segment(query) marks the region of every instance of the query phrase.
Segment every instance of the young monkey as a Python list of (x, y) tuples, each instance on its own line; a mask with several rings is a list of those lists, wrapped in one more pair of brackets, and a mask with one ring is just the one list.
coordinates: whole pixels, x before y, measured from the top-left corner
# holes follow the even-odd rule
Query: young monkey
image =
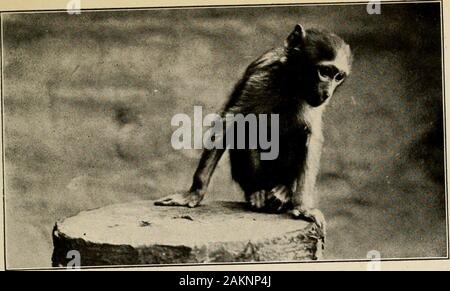
[[(315, 190), (316, 178), (318, 174), (323, 140), (322, 129), (322, 113), (337, 87), (341, 85), (350, 73), (352, 58), (350, 48), (338, 35), (315, 29), (304, 30), (301, 25), (297, 25), (285, 42), (285, 46), (269, 51), (250, 65), (242, 78), (237, 84), (222, 114), (279, 114), (279, 157), (274, 160), (260, 160), (261, 149), (230, 149), (230, 154), (232, 177), (241, 187), (245, 193), (246, 199), (250, 206), (256, 211), (279, 212), (288, 211), (295, 218), (303, 218), (311, 220), (325, 230), (325, 219), (321, 212), (314, 208), (313, 198)], [(179, 206), (196, 207), (203, 199), (213, 173), (225, 149), (206, 149), (203, 153), (190, 190), (158, 200), (155, 204), (162, 206)]]

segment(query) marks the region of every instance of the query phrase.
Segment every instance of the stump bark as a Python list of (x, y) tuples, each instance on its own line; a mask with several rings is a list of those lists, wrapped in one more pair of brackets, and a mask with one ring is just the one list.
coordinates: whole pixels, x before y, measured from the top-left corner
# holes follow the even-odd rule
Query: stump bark
[(114, 205), (81, 213), (75, 216), (56, 223), (53, 233), (54, 250), (52, 258), (53, 267), (65, 267), (71, 259), (67, 258), (69, 252), (74, 250), (80, 252), (81, 266), (90, 266), (174, 264), (223, 263), (236, 262), (289, 262), (321, 259), (323, 244), (323, 236), (321, 231), (315, 224), (300, 220), (294, 220), (286, 214), (281, 215), (251, 212), (243, 203), (229, 202), (212, 202), (193, 209), (178, 207), (155, 207), (152, 201), (140, 201), (131, 203)]

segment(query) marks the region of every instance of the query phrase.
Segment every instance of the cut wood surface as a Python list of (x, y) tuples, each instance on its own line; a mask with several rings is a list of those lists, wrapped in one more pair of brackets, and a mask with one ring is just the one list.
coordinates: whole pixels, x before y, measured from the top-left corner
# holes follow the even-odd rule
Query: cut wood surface
[(301, 220), (295, 220), (286, 214), (281, 215), (251, 212), (243, 203), (231, 202), (210, 202), (193, 209), (178, 207), (162, 207), (154, 206), (152, 201), (140, 201), (132, 203), (113, 205), (98, 209), (84, 212), (56, 223), (53, 233), (54, 249), (52, 260), (54, 267), (66, 266), (68, 262), (67, 255), (71, 250), (79, 251), (82, 266), (138, 265), (159, 264), (183, 264), (241, 262), (278, 262), (312, 260), (320, 259), (322, 252), (322, 233), (314, 224)]

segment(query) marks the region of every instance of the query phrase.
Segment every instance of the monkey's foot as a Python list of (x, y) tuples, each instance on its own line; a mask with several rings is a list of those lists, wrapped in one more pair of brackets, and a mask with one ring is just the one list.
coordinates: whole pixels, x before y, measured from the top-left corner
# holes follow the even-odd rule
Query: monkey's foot
[(158, 206), (181, 206), (193, 208), (199, 205), (203, 198), (205, 196), (198, 191), (190, 191), (188, 192), (175, 194), (161, 199), (156, 201), (154, 204)]
[(276, 187), (269, 192), (267, 194), (265, 205), (266, 210), (270, 212), (274, 212), (277, 213), (285, 211), (289, 208), (292, 208), (291, 203), (292, 192), (289, 188), (283, 185), (281, 185)]
[(261, 190), (250, 194), (248, 196), (248, 201), (253, 209), (257, 210), (261, 210), (265, 207), (266, 199), (267, 192), (265, 190)]
[(314, 222), (322, 231), (324, 239), (326, 236), (326, 224), (325, 217), (321, 211), (317, 209), (308, 209), (300, 207), (295, 207), (294, 209), (290, 211), (290, 213), (294, 218), (299, 219), (306, 219)]
[(263, 190), (257, 191), (248, 195), (248, 200), (252, 208), (256, 210), (277, 213), (284, 211), (292, 207), (291, 202), (291, 198), (292, 194), (289, 188), (285, 186), (281, 185), (274, 188), (270, 191)]

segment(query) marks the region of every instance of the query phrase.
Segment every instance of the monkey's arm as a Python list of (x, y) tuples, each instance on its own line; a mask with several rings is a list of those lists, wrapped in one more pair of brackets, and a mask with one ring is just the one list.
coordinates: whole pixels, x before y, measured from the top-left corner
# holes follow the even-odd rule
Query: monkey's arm
[[(194, 207), (198, 206), (204, 197), (214, 171), (225, 150), (226, 149), (219, 149), (215, 148), (210, 150), (206, 148), (203, 152), (198, 166), (193, 178), (193, 183), (189, 191), (182, 193), (178, 193), (161, 199), (155, 202), (155, 205), (162, 206), (181, 206)], [(215, 138), (219, 138), (223, 139), (223, 135), (215, 135)]]
[(316, 181), (319, 170), (321, 151), (321, 141), (310, 133), (308, 133), (306, 143), (304, 164), (300, 172), (296, 181), (296, 191), (294, 191), (293, 202), (294, 206), (306, 208), (314, 208), (314, 203), (315, 189)]
[(321, 211), (315, 208), (314, 198), (316, 190), (316, 181), (319, 170), (322, 147), (322, 137), (309, 133), (306, 144), (306, 155), (304, 164), (296, 182), (296, 188), (293, 194), (292, 200), (294, 208), (291, 212), (292, 215), (297, 218), (305, 218), (314, 221), (321, 228), (325, 234), (325, 227), (326, 229), (325, 219)]
[(225, 150), (223, 149), (213, 149), (211, 150), (205, 149), (202, 154), (201, 158), (193, 179), (193, 183), (189, 191), (182, 193), (178, 193), (161, 199), (155, 202), (155, 205), (162, 206), (181, 206), (194, 207), (198, 206), (204, 197), (211, 178), (215, 169)]
[(218, 163), (222, 156), (225, 151), (224, 149), (214, 149), (210, 150), (204, 149), (203, 153), (193, 179), (193, 183), (191, 187), (190, 191), (196, 192), (205, 193), (209, 185), (212, 176)]

